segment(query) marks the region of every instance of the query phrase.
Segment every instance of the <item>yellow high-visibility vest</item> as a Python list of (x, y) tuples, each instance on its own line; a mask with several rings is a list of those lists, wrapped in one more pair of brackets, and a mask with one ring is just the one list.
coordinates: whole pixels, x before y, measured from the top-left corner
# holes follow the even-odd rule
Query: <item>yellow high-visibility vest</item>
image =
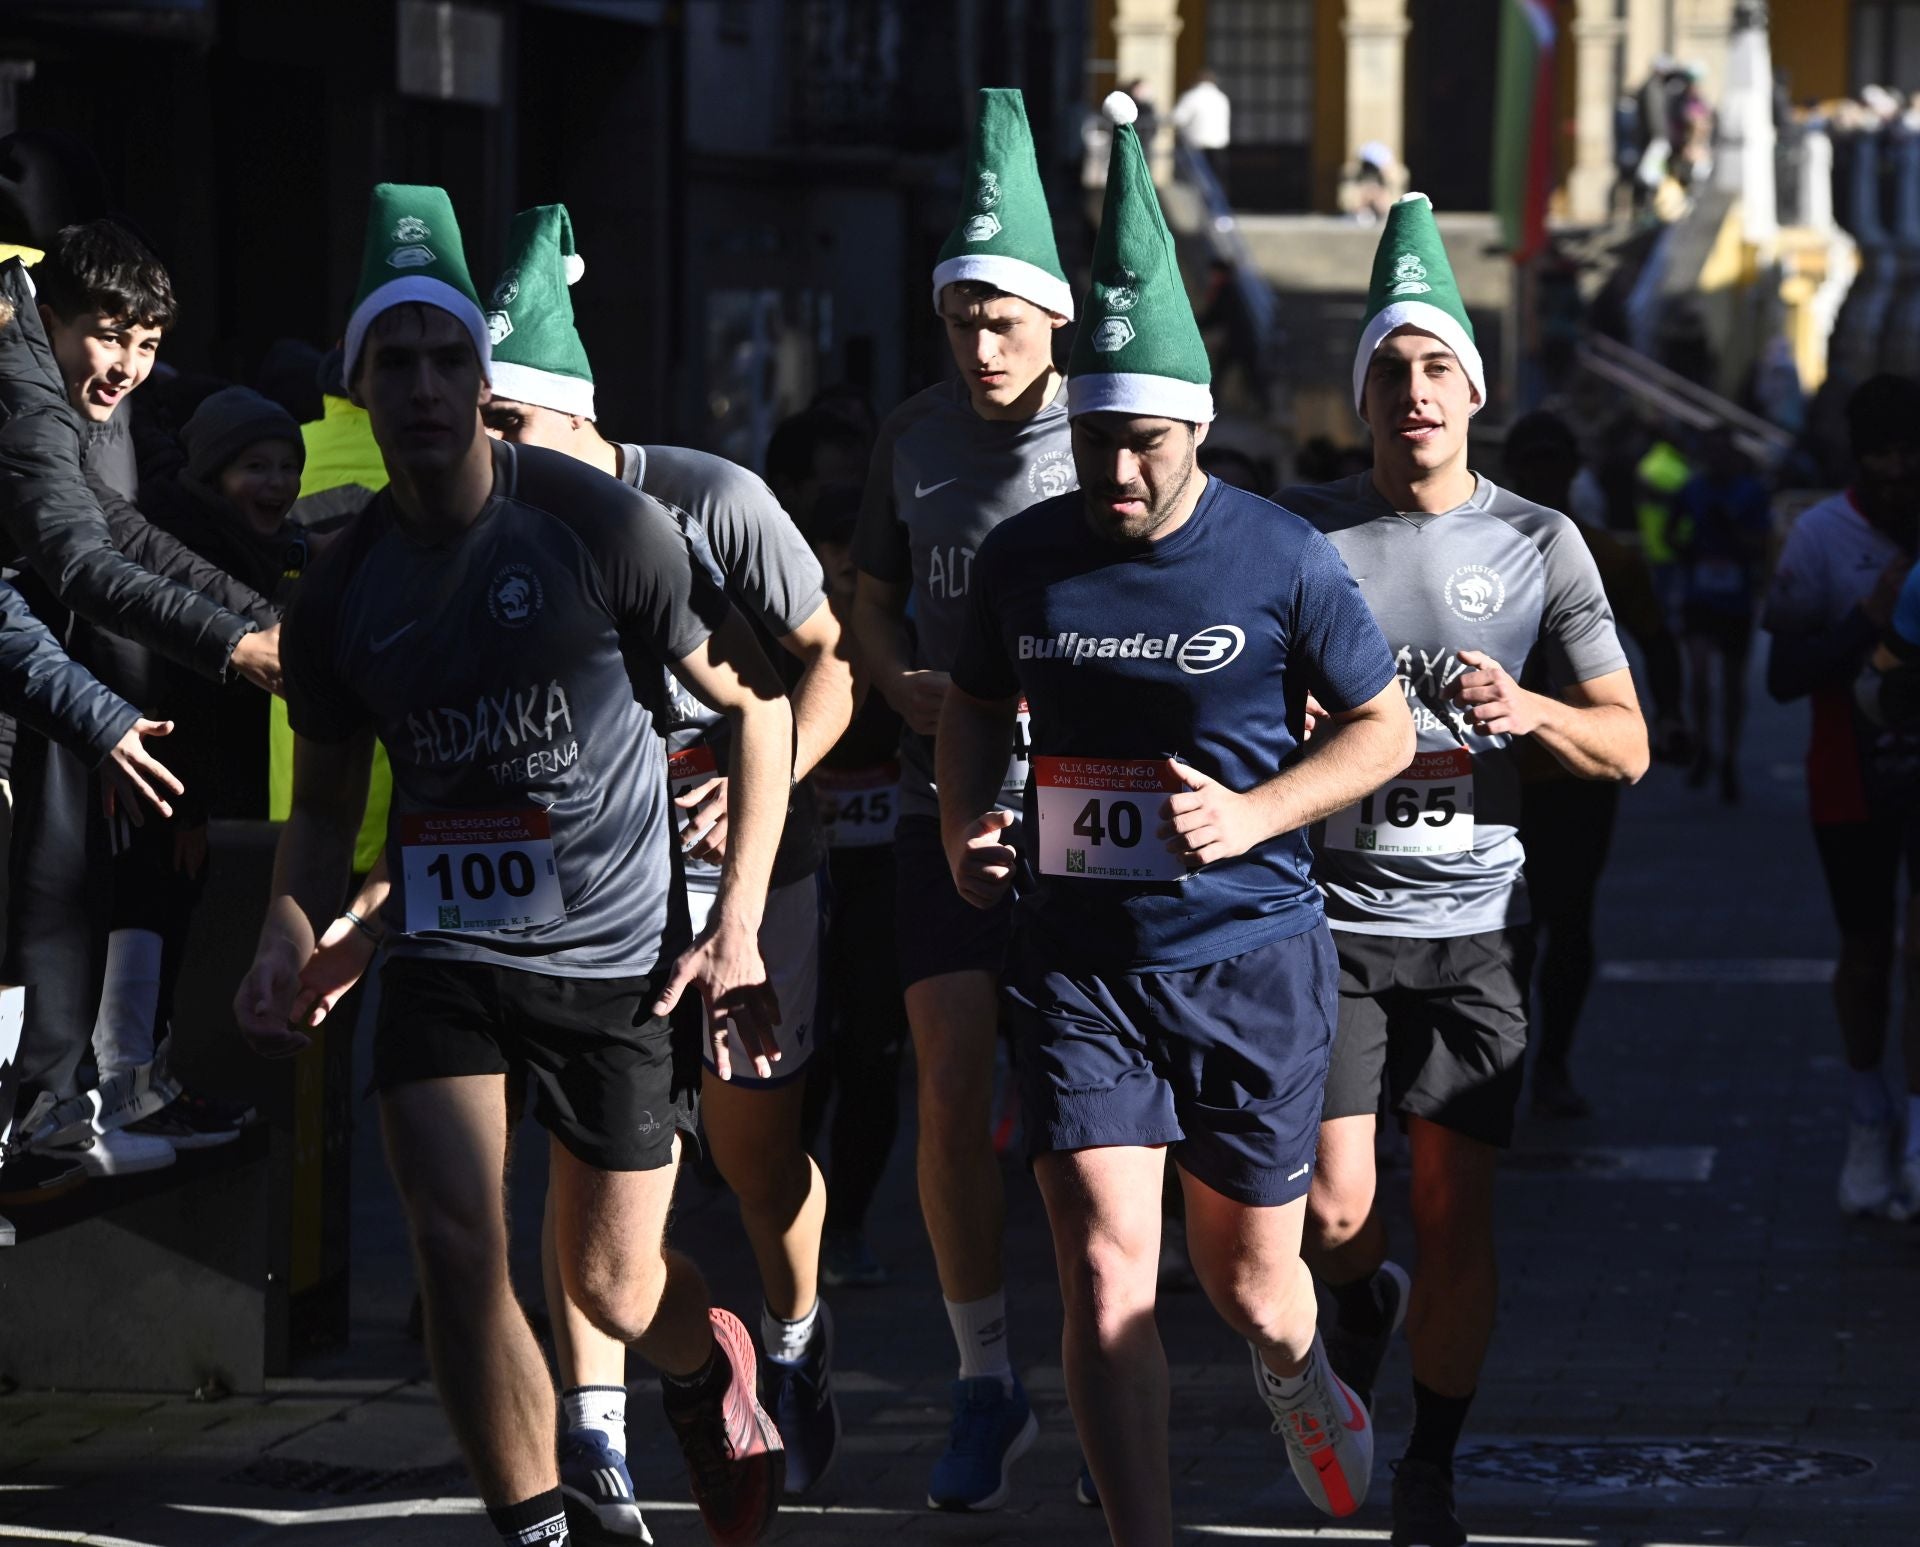
[(1649, 564), (1666, 564), (1676, 561), (1675, 541), (1684, 536), (1673, 529), (1674, 500), (1691, 475), (1691, 469), (1682, 454), (1667, 441), (1655, 441), (1638, 465), (1636, 471), (1638, 494), (1636, 513), (1643, 553)]

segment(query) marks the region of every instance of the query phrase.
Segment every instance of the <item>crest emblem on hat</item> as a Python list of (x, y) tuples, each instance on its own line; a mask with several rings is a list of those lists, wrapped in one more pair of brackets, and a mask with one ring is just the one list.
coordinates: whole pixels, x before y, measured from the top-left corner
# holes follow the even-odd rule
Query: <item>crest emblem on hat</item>
[(1092, 334), (1092, 346), (1096, 353), (1111, 354), (1123, 349), (1135, 339), (1136, 331), (1128, 318), (1122, 316), (1107, 318), (1098, 325)]
[(491, 304), (495, 309), (504, 310), (511, 307), (518, 297), (517, 270), (510, 270), (498, 281), (491, 297)]
[(508, 313), (502, 310), (493, 310), (485, 315), (491, 344), (497, 346), (513, 332), (513, 323)]
[(1424, 263), (1416, 253), (1404, 252), (1394, 264), (1392, 295), (1408, 295), (1429, 293), (1433, 287), (1427, 283), (1428, 271)]
[(982, 171), (979, 176), (975, 194), (976, 207), (983, 211), (991, 210), (997, 206), (1002, 196), (997, 174), (991, 171)]
[(537, 575), (526, 564), (510, 563), (500, 569), (489, 584), (487, 596), (488, 609), (495, 621), (505, 627), (520, 629), (534, 620), (543, 605), (543, 589)]
[(966, 241), (975, 243), (988, 241), (998, 235), (1003, 228), (997, 216), (991, 213), (983, 213), (971, 217), (964, 223), (963, 234)]
[(1131, 270), (1123, 267), (1118, 273), (1118, 282), (1108, 287), (1104, 296), (1104, 306), (1109, 313), (1123, 313), (1131, 311), (1139, 301), (1139, 276)]
[(435, 255), (430, 248), (422, 244), (416, 243), (392, 249), (387, 260), (389, 266), (400, 269), (428, 267), (435, 262)]
[(430, 229), (426, 223), (416, 216), (408, 215), (400, 218), (393, 229), (392, 238), (396, 243), (415, 243), (423, 241), (431, 235)]

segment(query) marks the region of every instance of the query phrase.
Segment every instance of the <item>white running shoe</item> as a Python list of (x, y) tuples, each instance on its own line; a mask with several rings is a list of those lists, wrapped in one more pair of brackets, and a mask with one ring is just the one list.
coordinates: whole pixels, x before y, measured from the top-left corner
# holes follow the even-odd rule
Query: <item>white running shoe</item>
[(1285, 1438), (1293, 1471), (1308, 1499), (1320, 1510), (1338, 1519), (1355, 1513), (1364, 1502), (1370, 1485), (1374, 1446), (1372, 1427), (1366, 1408), (1332, 1370), (1317, 1334), (1304, 1373), (1307, 1381), (1299, 1394), (1287, 1401), (1273, 1395), (1257, 1348), (1252, 1350), (1256, 1388), (1274, 1418), (1273, 1430)]
[(63, 1155), (79, 1162), (90, 1178), (105, 1178), (130, 1175), (160, 1169), (175, 1163), (177, 1156), (173, 1146), (164, 1140), (122, 1130), (111, 1130), (68, 1145), (40, 1148), (42, 1154)]
[(1894, 1159), (1896, 1131), (1891, 1124), (1868, 1124), (1854, 1123), (1850, 1125), (1846, 1156), (1837, 1189), (1838, 1204), (1843, 1213), (1852, 1216), (1875, 1216), (1884, 1213), (1894, 1196), (1896, 1180)]
[(1908, 1152), (1901, 1161), (1896, 1184), (1885, 1209), (1886, 1217), (1897, 1222), (1905, 1223), (1920, 1219), (1920, 1155)]

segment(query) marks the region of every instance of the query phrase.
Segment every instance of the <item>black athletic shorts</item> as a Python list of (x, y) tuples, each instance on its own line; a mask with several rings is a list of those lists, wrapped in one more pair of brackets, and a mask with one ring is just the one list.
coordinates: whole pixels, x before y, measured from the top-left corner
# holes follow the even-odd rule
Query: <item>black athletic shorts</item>
[(374, 1087), (381, 1090), (417, 1080), (523, 1071), (533, 1092), (535, 1117), (579, 1160), (602, 1171), (646, 1171), (670, 1164), (675, 1132), (694, 1132), (701, 1069), (699, 1017), (653, 1017), (649, 1011), (665, 974), (608, 979), (555, 976), (476, 962), (394, 958), (384, 965), (374, 1045)]
[(1527, 1032), (1526, 1005), (1532, 955), (1530, 930), (1510, 929), (1450, 938), (1386, 936), (1334, 930), (1340, 966), (1338, 1029), (1326, 1088), (1324, 1119), (1373, 1114), (1380, 1110), (1384, 1082), (1387, 1110), (1399, 1116), (1417, 1116), (1499, 1148), (1511, 1144), (1516, 1103), (1522, 1088)]
[[(1836, 921), (1843, 936), (1859, 938), (1883, 934), (1895, 928), (1902, 899), (1920, 895), (1920, 816), (1888, 810), (1881, 820), (1816, 824), (1813, 832)], [(1899, 884), (1904, 864), (1905, 891)]]
[[(899, 818), (895, 831), (896, 891), (896, 929), (902, 989), (930, 977), (967, 970), (984, 970), (998, 979), (1005, 964), (1016, 898), (1024, 876), (1024, 862), (1014, 884), (992, 909), (976, 909), (957, 893), (942, 842), (937, 819), (911, 815)], [(1021, 825), (1017, 822), (1003, 834), (1003, 841), (1017, 849), (1021, 846)]]

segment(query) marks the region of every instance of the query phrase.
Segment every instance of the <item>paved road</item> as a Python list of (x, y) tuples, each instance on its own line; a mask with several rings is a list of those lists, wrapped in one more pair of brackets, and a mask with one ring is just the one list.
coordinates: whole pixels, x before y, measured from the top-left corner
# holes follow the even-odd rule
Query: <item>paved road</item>
[[(1920, 1542), (1920, 1230), (1841, 1221), (1830, 1203), (1843, 1112), (1823, 975), (1834, 946), (1800, 809), (1799, 714), (1761, 707), (1749, 741), (1746, 804), (1730, 812), (1662, 770), (1631, 794), (1601, 912), (1605, 977), (1594, 999), (1578, 1065), (1601, 1114), (1572, 1125), (1527, 1122), (1502, 1185), (1503, 1319), (1462, 1464), (1462, 1503), (1479, 1541), (1558, 1547), (1750, 1544), (1865, 1547)], [(0, 1399), (0, 1543), (55, 1540), (123, 1547), (423, 1547), (488, 1541), (403, 1323), (410, 1290), (391, 1196), (368, 1133), (362, 1134), (356, 1220), (356, 1339), (349, 1353), (260, 1397), (197, 1405), (182, 1398), (16, 1393)], [(1015, 1345), (1044, 1426), (1008, 1511), (986, 1517), (932, 1517), (921, 1506), (926, 1471), (944, 1433), (947, 1338), (907, 1172), (892, 1178), (874, 1231), (894, 1284), (836, 1300), (848, 1450), (826, 1499), (782, 1517), (781, 1542), (1101, 1543), (1105, 1534), (1069, 1494), (1077, 1457), (1060, 1378), (1050, 1257), (1032, 1184), (1017, 1168), (1008, 1173)], [(1386, 1541), (1385, 1483), (1350, 1525), (1330, 1527), (1304, 1504), (1250, 1389), (1244, 1352), (1192, 1294), (1167, 1297), (1161, 1318), (1175, 1372), (1174, 1470), (1182, 1541)], [(661, 1544), (702, 1540), (654, 1413), (652, 1388), (636, 1370), (635, 1472)], [(729, 1203), (691, 1187), (676, 1224), (729, 1305), (752, 1305), (751, 1270)], [(1396, 1455), (1410, 1415), (1404, 1347), (1390, 1356), (1379, 1411), (1383, 1457)], [(531, 1144), (515, 1178), (517, 1218), (529, 1221), (544, 1167)]]

